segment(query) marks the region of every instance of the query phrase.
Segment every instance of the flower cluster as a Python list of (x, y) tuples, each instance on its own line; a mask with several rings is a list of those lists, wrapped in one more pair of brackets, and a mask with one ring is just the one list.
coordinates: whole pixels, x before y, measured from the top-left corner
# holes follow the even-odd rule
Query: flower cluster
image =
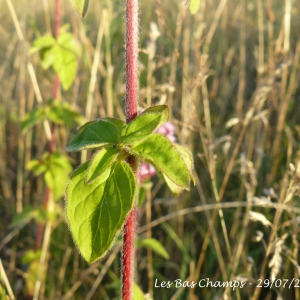
[[(156, 130), (156, 132), (165, 135), (170, 141), (175, 142), (176, 140), (175, 133), (175, 129), (174, 125), (170, 122), (167, 122)], [(153, 166), (145, 162), (142, 162), (140, 169), (140, 173), (139, 174), (140, 178), (140, 182), (141, 182), (155, 175), (157, 173), (156, 172)]]

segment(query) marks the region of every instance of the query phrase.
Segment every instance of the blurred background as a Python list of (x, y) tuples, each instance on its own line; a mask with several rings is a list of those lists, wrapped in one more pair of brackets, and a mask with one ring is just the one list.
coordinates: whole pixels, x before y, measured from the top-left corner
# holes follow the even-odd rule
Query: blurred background
[[(139, 212), (139, 240), (137, 252), (136, 281), (149, 299), (300, 299), (299, 235), (300, 213), (299, 189), (300, 177), (299, 151), (300, 117), (300, 17), (300, 2), (289, 0), (202, 0), (197, 14), (191, 15), (188, 6), (190, 1), (172, 0), (149, 0), (140, 2), (140, 109), (157, 104), (168, 104), (171, 110), (176, 139), (194, 154), (196, 186), (175, 198), (156, 175), (145, 180), (141, 192), (142, 203)], [(44, 35), (54, 35), (54, 1), (0, 0), (0, 259), (0, 299), (31, 299), (37, 290), (40, 299), (119, 299), (121, 243), (120, 238), (104, 259), (90, 265), (83, 260), (75, 247), (65, 221), (63, 191), (52, 205), (52, 211), (45, 203), (47, 189), (43, 171), (32, 167), (47, 160), (49, 129), (55, 117), (35, 119), (37, 109), (44, 106), (53, 96), (54, 70), (43, 68), (39, 54), (29, 52), (35, 40)], [(66, 146), (75, 134), (79, 123), (101, 117), (108, 116), (124, 119), (124, 1), (91, 1), (87, 16), (82, 21), (69, 2), (61, 0), (61, 25), (66, 24), (78, 51), (76, 78), (68, 90), (61, 89), (58, 99), (66, 104), (72, 113), (56, 122), (55, 149), (61, 155), (66, 155), (74, 168), (92, 155), (92, 151), (82, 154), (66, 153)], [(180, 280), (197, 282), (207, 277), (213, 282), (236, 281), (247, 282), (243, 290), (216, 286), (188, 288), (155, 288), (155, 282)], [(54, 173), (63, 188), (67, 181), (58, 168)], [(155, 238), (160, 245), (142, 243), (144, 238)], [(33, 120), (28, 126), (23, 121), (29, 119)]]

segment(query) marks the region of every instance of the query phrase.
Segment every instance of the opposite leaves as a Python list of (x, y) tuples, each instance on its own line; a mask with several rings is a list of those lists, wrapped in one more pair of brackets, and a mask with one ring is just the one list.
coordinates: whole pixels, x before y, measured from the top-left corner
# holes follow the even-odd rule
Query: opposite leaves
[(66, 192), (66, 205), (67, 219), (75, 242), (83, 256), (88, 262), (92, 262), (104, 256), (111, 247), (118, 233), (125, 222), (127, 214), (131, 209), (135, 200), (137, 187), (135, 176), (126, 161), (128, 157), (133, 156), (137, 160), (143, 160), (153, 165), (174, 194), (178, 194), (184, 189), (189, 190), (190, 182), (194, 180), (192, 174), (193, 162), (191, 153), (185, 148), (172, 142), (164, 136), (153, 132), (160, 126), (168, 121), (170, 111), (166, 105), (159, 105), (147, 109), (127, 125), (123, 121), (110, 118), (105, 118), (89, 122), (79, 128), (79, 132), (73, 139), (67, 149), (69, 151), (79, 151), (92, 148), (100, 148), (98, 152), (92, 157), (91, 161), (84, 164), (72, 174)]

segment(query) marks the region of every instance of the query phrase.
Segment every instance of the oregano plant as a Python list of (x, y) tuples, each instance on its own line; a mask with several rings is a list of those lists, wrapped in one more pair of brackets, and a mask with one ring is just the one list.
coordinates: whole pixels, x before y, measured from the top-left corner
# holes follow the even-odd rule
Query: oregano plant
[[(162, 125), (168, 122), (170, 113), (167, 105), (160, 105), (149, 107), (138, 115), (137, 111), (138, 93), (138, 0), (127, 0), (125, 4), (126, 8), (126, 50), (125, 54), (126, 68), (126, 122), (118, 119), (107, 117), (91, 121), (80, 127), (78, 133), (67, 147), (67, 151), (81, 151), (87, 149), (97, 150), (91, 159), (83, 164), (72, 173), (66, 189), (66, 218), (75, 243), (86, 261), (93, 262), (103, 257), (109, 251), (120, 232), (123, 230), (122, 281), (122, 300), (131, 300), (135, 293), (140, 294), (140, 290), (134, 285), (133, 277), (136, 222), (135, 215), (139, 181), (138, 167), (142, 161), (152, 164), (159, 175), (170, 188), (174, 194), (178, 194), (183, 190), (189, 190), (190, 182), (194, 180), (192, 173), (193, 165), (193, 159), (191, 153), (184, 147), (171, 141), (164, 135), (154, 132)], [(71, 2), (80, 15), (84, 16), (87, 10), (88, 0), (71, 0)]]

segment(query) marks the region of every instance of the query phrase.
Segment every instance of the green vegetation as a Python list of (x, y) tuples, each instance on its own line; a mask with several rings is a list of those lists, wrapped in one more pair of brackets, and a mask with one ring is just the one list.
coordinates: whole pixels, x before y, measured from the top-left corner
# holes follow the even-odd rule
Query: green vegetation
[[(193, 152), (195, 186), (175, 198), (160, 178), (164, 178), (175, 194), (181, 191), (168, 178), (183, 180), (181, 186), (186, 187), (191, 177), (163, 167), (170, 177), (156, 176), (142, 183), (139, 196), (139, 220), (135, 293), (149, 293), (149, 299), (216, 299), (225, 294), (231, 299), (300, 299), (300, 288), (287, 288), (294, 278), (299, 278), (299, 196), (300, 170), (299, 159), (300, 69), (299, 22), (300, 3), (296, 1), (202, 0), (198, 11), (192, 15), (200, 1), (193, 1), (193, 6), (181, 1), (140, 1), (140, 111), (152, 105), (168, 105), (178, 142), (186, 147), (164, 145), (181, 156), (190, 169), (191, 160), (186, 148)], [(71, 237), (65, 218), (63, 189), (73, 168), (72, 178), (82, 184), (87, 180), (89, 188), (103, 177), (104, 168), (112, 170), (106, 179), (116, 186), (115, 176), (121, 176), (131, 184), (131, 172), (122, 161), (115, 162), (114, 147), (96, 153), (93, 141), (88, 145), (77, 137), (90, 127), (104, 125), (100, 122), (83, 123), (103, 117), (112, 127), (121, 138), (124, 145), (136, 143), (129, 151), (156, 165), (149, 148), (162, 136), (155, 134), (143, 145), (143, 137), (168, 119), (154, 114), (148, 116), (150, 124), (139, 131), (139, 119), (121, 131), (124, 118), (124, 7), (122, 1), (91, 1), (83, 22), (67, 1), (61, 3), (61, 23), (70, 25), (62, 26), (60, 41), (54, 38), (54, 4), (50, 1), (12, 1), (16, 16), (12, 12), (9, 0), (1, 1), (0, 74), (0, 216), (0, 299), (13, 295), (18, 299), (32, 299), (36, 286), (40, 284), (39, 299), (120, 299), (120, 259), (121, 239), (117, 238), (113, 247), (103, 258), (90, 265), (80, 256)], [(219, 285), (193, 288), (176, 285), (175, 280), (197, 282), (206, 278)], [(60, 77), (62, 88), (58, 96), (52, 96), (55, 73)], [(244, 288), (221, 287), (221, 282), (230, 281), (247, 282)], [(48, 149), (53, 123), (56, 127), (53, 150)], [(43, 204), (47, 185), (52, 195), (46, 210)], [(85, 162), (91, 159), (100, 161), (104, 156), (108, 163), (89, 165)], [(157, 287), (164, 281), (174, 283), (168, 288)], [(41, 229), (44, 233), (40, 246), (37, 238)], [(181, 163), (177, 159), (171, 167), (176, 168)], [(107, 237), (104, 242), (112, 243), (113, 237)], [(69, 185), (67, 193), (72, 193), (73, 186)], [(78, 229), (77, 244), (82, 233)], [(94, 253), (87, 253), (95, 261)], [(260, 284), (266, 288), (255, 289)], [(62, 68), (69, 63), (71, 68)]]

